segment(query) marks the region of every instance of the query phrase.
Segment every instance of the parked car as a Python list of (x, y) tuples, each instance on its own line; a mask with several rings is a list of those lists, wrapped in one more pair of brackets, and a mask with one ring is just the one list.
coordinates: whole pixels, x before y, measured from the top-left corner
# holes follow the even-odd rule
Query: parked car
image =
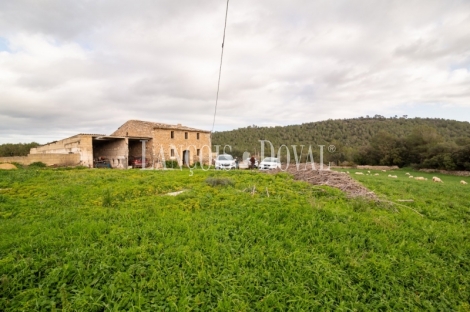
[(270, 157), (266, 157), (259, 165), (259, 169), (262, 170), (267, 170), (281, 168), (281, 164), (279, 158)]
[[(134, 168), (142, 168), (142, 157), (138, 157), (130, 156), (129, 159), (128, 165), (133, 167)], [(145, 166), (146, 168), (150, 167), (150, 162), (148, 158), (146, 158), (145, 161)]]
[(107, 168), (111, 169), (112, 167), (109, 160), (101, 157), (98, 157), (100, 158), (94, 160), (94, 168)]
[(238, 165), (236, 161), (231, 155), (227, 154), (220, 154), (219, 156), (218, 154), (215, 160), (215, 169), (234, 169), (238, 168)]

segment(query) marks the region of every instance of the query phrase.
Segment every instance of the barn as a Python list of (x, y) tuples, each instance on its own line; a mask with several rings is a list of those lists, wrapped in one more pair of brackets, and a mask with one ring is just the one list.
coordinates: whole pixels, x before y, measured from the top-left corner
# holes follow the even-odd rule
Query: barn
[[(210, 163), (211, 145), (210, 131), (192, 128), (179, 124), (175, 125), (137, 120), (128, 120), (110, 135), (96, 134), (80, 134), (58, 141), (53, 142), (31, 149), (29, 157), (37, 160), (44, 159), (45, 164), (70, 165), (80, 165), (88, 167), (96, 167), (97, 163), (105, 159), (112, 168), (120, 168), (125, 169), (129, 167), (129, 160), (140, 157), (146, 159), (147, 166), (160, 169), (167, 160), (174, 160), (180, 165), (186, 164), (193, 165), (196, 161), (206, 164)], [(72, 164), (63, 164), (63, 159), (69, 162), (79, 162)], [(68, 154), (72, 157), (63, 157)]]

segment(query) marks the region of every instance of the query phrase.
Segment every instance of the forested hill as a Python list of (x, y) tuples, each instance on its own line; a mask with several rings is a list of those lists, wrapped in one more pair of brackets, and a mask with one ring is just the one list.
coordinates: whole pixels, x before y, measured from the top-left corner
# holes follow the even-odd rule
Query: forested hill
[(357, 148), (368, 145), (373, 137), (380, 131), (384, 131), (399, 138), (404, 138), (412, 132), (415, 128), (424, 126), (434, 128), (441, 137), (447, 141), (453, 141), (460, 137), (470, 137), (470, 123), (451, 120), (437, 119), (427, 119), (415, 118), (411, 119), (399, 118), (358, 118), (356, 119), (330, 120), (296, 125), (269, 127), (263, 127), (251, 126), (230, 131), (216, 132), (213, 135), (213, 145), (229, 144), (237, 149), (251, 151), (254, 147), (258, 147), (260, 144), (258, 140), (262, 139), (271, 141), (274, 146), (297, 144), (311, 145), (316, 144), (330, 144), (339, 143), (339, 144)]
[(397, 153), (403, 153), (412, 149), (411, 145), (425, 145), (431, 147), (446, 145), (452, 147), (448, 152), (454, 151), (455, 147), (470, 144), (470, 123), (451, 120), (423, 118), (386, 118), (378, 115), (369, 118), (363, 117), (353, 119), (331, 120), (286, 126), (266, 127), (251, 126), (234, 130), (213, 133), (212, 145), (223, 145), (228, 144), (233, 147), (232, 153), (237, 156), (241, 156), (244, 151), (255, 152), (260, 149), (260, 140), (270, 140), (276, 148), (283, 144), (288, 145), (299, 145), (312, 146), (320, 144), (328, 146), (332, 144), (336, 146), (341, 155), (335, 155), (340, 158), (333, 161), (349, 161), (357, 163), (382, 163), (405, 165), (409, 162), (418, 160), (414, 159), (409, 160), (403, 155), (394, 161), (389, 159), (365, 159), (361, 156), (370, 152), (370, 148), (380, 143), (379, 137), (388, 142), (390, 150), (393, 145)]

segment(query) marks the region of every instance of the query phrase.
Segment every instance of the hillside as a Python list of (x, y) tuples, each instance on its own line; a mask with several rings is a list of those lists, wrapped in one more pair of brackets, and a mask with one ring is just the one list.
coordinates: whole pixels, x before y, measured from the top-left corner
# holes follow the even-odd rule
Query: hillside
[(453, 141), (457, 138), (462, 137), (466, 137), (470, 138), (470, 123), (451, 120), (437, 119), (427, 119), (415, 118), (411, 119), (399, 118), (359, 118), (353, 119), (328, 120), (324, 121), (285, 126), (265, 127), (250, 126), (246, 128), (240, 128), (235, 130), (213, 133), (213, 145), (229, 144), (238, 150), (249, 151), (260, 146), (259, 139), (270, 140), (274, 146), (297, 144), (311, 145), (322, 144), (330, 144), (339, 143), (346, 146), (357, 148), (368, 145), (373, 137), (381, 130), (391, 134), (400, 138), (404, 138), (413, 131), (414, 128), (425, 126), (434, 128), (443, 139), (447, 141)]
[[(407, 159), (408, 155), (400, 155), (400, 161), (392, 161), (377, 159), (364, 159), (364, 154), (370, 154), (370, 149), (379, 136), (387, 136), (382, 141), (392, 140), (394, 147), (398, 149), (400, 154), (409, 154), (414, 147), (410, 145), (427, 144), (427, 148), (434, 147), (439, 144), (446, 144), (446, 147), (440, 151), (453, 153), (457, 147), (470, 145), (470, 123), (452, 120), (421, 118), (386, 118), (378, 115), (370, 118), (362, 117), (354, 119), (331, 120), (279, 127), (262, 127), (254, 126), (228, 131), (213, 133), (213, 145), (223, 145), (228, 144), (232, 146), (234, 155), (241, 156), (244, 151), (255, 153), (259, 152), (260, 144), (258, 140), (263, 139), (271, 141), (276, 149), (283, 144), (290, 146), (294, 144), (314, 147), (319, 144), (326, 145), (335, 145), (338, 152), (333, 155), (324, 155), (328, 161), (346, 161), (372, 164), (376, 163), (405, 165), (406, 164), (423, 162), (430, 155), (422, 155), (421, 159)], [(418, 141), (417, 136), (422, 136)], [(375, 142), (377, 146), (381, 142)]]

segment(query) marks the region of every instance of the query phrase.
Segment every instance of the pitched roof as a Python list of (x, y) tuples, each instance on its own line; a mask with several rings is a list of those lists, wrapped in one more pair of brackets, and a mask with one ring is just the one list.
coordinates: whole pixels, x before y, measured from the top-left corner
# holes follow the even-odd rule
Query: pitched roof
[(81, 136), (90, 136), (95, 137), (104, 136), (104, 134), (92, 134), (84, 133), (80, 133), (63, 139), (57, 140), (43, 144), (37, 146), (40, 147), (41, 147), (49, 145), (66, 140), (74, 138), (77, 138)]
[(129, 123), (140, 124), (145, 127), (147, 127), (155, 129), (169, 129), (182, 130), (200, 132), (204, 132), (208, 133), (211, 131), (199, 129), (184, 126), (180, 124), (174, 125), (162, 123), (153, 122), (137, 120), (130, 120), (125, 123), (125, 124)]

